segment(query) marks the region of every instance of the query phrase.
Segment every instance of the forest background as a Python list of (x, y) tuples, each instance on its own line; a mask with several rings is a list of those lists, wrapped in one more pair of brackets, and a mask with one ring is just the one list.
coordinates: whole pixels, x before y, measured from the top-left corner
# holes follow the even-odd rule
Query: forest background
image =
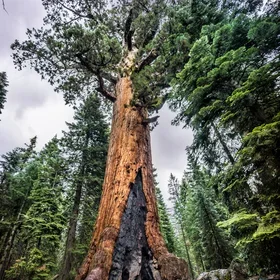
[[(169, 189), (174, 209), (172, 223), (168, 217), (160, 192), (158, 198), (163, 233), (169, 250), (187, 259), (192, 276), (205, 270), (228, 267), (234, 258), (243, 263), (249, 273), (266, 273), (279, 272), (279, 158), (279, 4), (275, 2), (250, 1), (241, 4), (237, 1), (223, 1), (224, 6), (219, 6), (220, 2), (210, 1), (205, 4), (192, 1), (191, 12), (187, 1), (176, 9), (175, 18), (178, 22), (176, 37), (170, 39), (177, 52), (174, 56), (174, 64), (181, 53), (185, 63), (171, 82), (173, 90), (169, 104), (178, 114), (174, 124), (182, 122), (194, 130), (194, 141), (188, 148), (189, 165), (181, 181), (170, 175)], [(85, 187), (81, 207), (81, 213), (71, 265), (73, 274), (84, 253), (89, 237), (88, 232), (96, 213), (87, 214), (89, 209), (98, 202), (102, 177), (102, 167), (105, 161), (108, 130), (105, 116), (94, 105), (100, 101), (91, 96), (83, 99), (81, 105), (77, 107), (73, 124), (68, 124), (69, 130), (61, 139), (53, 138), (39, 153), (35, 151), (36, 137), (25, 148), (17, 148), (3, 157), (1, 179), (3, 207), (2, 212), (2, 267), (6, 268), (6, 276), (12, 279), (45, 279), (58, 271), (57, 260), (62, 260), (65, 243), (65, 233), (71, 198), (77, 181), (85, 179), (85, 186), (95, 183), (95, 189)], [(47, 218), (42, 209), (47, 206), (50, 210)], [(92, 134), (87, 134), (87, 127), (95, 128)], [(88, 160), (95, 158), (98, 152), (99, 162)], [(51, 254), (57, 246), (57, 255)], [(14, 212), (7, 213), (12, 205)], [(65, 174), (71, 175), (66, 181)], [(17, 111), (18, 117), (23, 112)], [(2, 83), (5, 87), (5, 76)], [(20, 45), (14, 45), (15, 50)]]

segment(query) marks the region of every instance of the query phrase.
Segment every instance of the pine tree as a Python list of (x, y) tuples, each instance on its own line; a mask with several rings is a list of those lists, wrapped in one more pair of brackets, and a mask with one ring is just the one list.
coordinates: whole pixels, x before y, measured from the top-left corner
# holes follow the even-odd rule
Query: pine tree
[(186, 222), (185, 215), (185, 208), (184, 193), (185, 189), (181, 187), (178, 180), (171, 172), (168, 184), (170, 196), (170, 198), (173, 203), (175, 215), (175, 219), (177, 222), (180, 234), (182, 238), (182, 246), (183, 246), (185, 250), (185, 254), (184, 254), (188, 262), (190, 273), (191, 278), (194, 279), (194, 274), (193, 267), (188, 246), (189, 241), (187, 236), (186, 229), (188, 226)]
[(167, 247), (170, 252), (175, 253), (176, 253), (176, 247), (175, 234), (172, 223), (171, 223), (167, 209), (166, 205), (163, 198), (160, 188), (156, 187), (156, 191), (157, 203), (160, 221), (160, 228)]
[[(180, 111), (176, 121), (183, 121), (194, 130), (194, 143), (189, 149), (193, 160), (201, 160), (212, 168), (212, 173), (219, 173), (215, 184), (227, 201), (232, 217), (220, 225), (230, 227), (232, 236), (237, 238), (240, 253), (248, 262), (252, 272), (261, 267), (272, 272), (280, 268), (275, 260), (279, 258), (279, 250), (275, 250), (279, 244), (279, 162), (279, 151), (278, 147), (279, 137), (279, 89), (278, 85), (279, 73), (279, 24), (279, 6), (276, 2), (266, 3), (259, 14), (263, 1), (255, 1), (233, 9), (224, 10), (225, 16), (220, 22), (203, 26), (199, 37), (192, 46), (189, 60), (174, 82), (175, 87), (174, 96), (174, 109), (180, 100)], [(265, 251), (265, 260), (258, 254), (258, 258), (252, 256), (256, 252)], [(218, 154), (217, 149), (223, 152)]]
[(14, 258), (13, 252), (15, 245), (17, 235), (23, 223), (23, 215), (27, 210), (30, 204), (28, 200), (29, 195), (32, 188), (32, 182), (36, 176), (34, 173), (33, 166), (29, 166), (29, 164), (33, 159), (36, 154), (34, 150), (36, 145), (36, 136), (30, 140), (30, 143), (24, 148), (16, 148), (9, 153), (2, 155), (0, 177), (1, 175), (1, 200), (2, 202), (0, 207), (1, 221), (0, 225), (1, 237), (1, 241), (0, 254), (1, 252), (0, 280), (5, 279), (5, 271), (11, 264)]
[[(61, 141), (68, 159), (68, 163), (72, 179), (69, 198), (68, 201), (72, 201), (70, 204), (72, 208), (69, 214), (69, 222), (64, 256), (59, 279), (70, 279), (71, 270), (75, 267), (72, 266), (80, 263), (81, 259), (75, 259), (75, 249), (77, 252), (77, 247), (83, 247), (83, 249), (88, 246), (92, 232), (92, 225), (96, 218), (101, 194), (101, 188), (105, 170), (105, 164), (108, 145), (108, 126), (105, 120), (104, 114), (100, 110), (100, 103), (97, 97), (91, 95), (76, 109), (74, 117), (74, 123), (68, 123), (69, 132), (64, 132), (64, 136)], [(84, 250), (80, 254), (84, 257), (86, 251)], [(77, 227), (78, 221), (80, 225)], [(74, 195), (71, 196), (74, 191)]]
[(189, 261), (194, 273), (200, 274), (202, 271), (223, 268), (227, 268), (233, 258), (233, 251), (229, 242), (224, 232), (216, 225), (218, 221), (226, 217), (223, 206), (215, 197), (214, 191), (211, 187), (211, 181), (205, 172), (200, 171), (197, 167), (193, 167), (185, 173), (182, 183), (180, 185), (177, 179), (171, 174), (169, 185), (171, 195), (175, 208), (175, 217), (180, 227), (182, 238), (185, 245), (188, 261)]
[(21, 232), (17, 239), (18, 241), (18, 247), (21, 247), (18, 258), (7, 272), (7, 278), (10, 279), (18, 278), (23, 279), (49, 279), (51, 273), (54, 273), (56, 265), (58, 248), (65, 221), (62, 204), (63, 200), (62, 194), (63, 184), (63, 179), (65, 175), (65, 166), (58, 143), (58, 139), (55, 137), (45, 146), (36, 159), (31, 163), (37, 176), (32, 181), (32, 186), (28, 198), (29, 204), (29, 208), (23, 216)]
[[(160, 233), (152, 171), (149, 122), (148, 114), (162, 107), (166, 92), (162, 90), (168, 86), (168, 82), (173, 71), (168, 72), (168, 67), (162, 65), (161, 54), (164, 58), (169, 44), (169, 22), (168, 8), (173, 6), (167, 1), (162, 0), (150, 1), (118, 1), (110, 5), (101, 0), (97, 1), (82, 1), (78, 3), (72, 0), (54, 1), (42, 0), (47, 13), (44, 20), (45, 26), (40, 29), (27, 29), (28, 40), (22, 43), (16, 41), (12, 46), (14, 51), (13, 59), (19, 70), (27, 63), (52, 84), (59, 91), (63, 91), (67, 103), (73, 102), (76, 97), (89, 92), (98, 92), (105, 98), (114, 103), (112, 126), (103, 191), (99, 212), (88, 255), (76, 279), (84, 279), (88, 277), (99, 279), (114, 279), (118, 277), (131, 277), (136, 274), (149, 279), (158, 275), (166, 279), (187, 279), (187, 268), (184, 262), (168, 252)], [(130, 229), (134, 229), (139, 238), (130, 235)], [(152, 265), (152, 259), (158, 263), (157, 270)], [(184, 50), (177, 53), (186, 56)], [(134, 219), (128, 219), (131, 214)], [(140, 261), (134, 262), (135, 257)], [(137, 225), (137, 229), (131, 225)]]

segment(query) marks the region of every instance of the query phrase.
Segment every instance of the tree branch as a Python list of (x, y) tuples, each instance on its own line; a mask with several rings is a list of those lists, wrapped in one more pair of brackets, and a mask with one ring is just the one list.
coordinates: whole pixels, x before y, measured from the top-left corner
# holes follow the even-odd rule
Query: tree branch
[(129, 14), (126, 20), (124, 30), (124, 41), (129, 51), (133, 50), (132, 49), (132, 38), (134, 31), (133, 31), (130, 29), (132, 24), (133, 18), (133, 8), (131, 8), (129, 12)]
[(101, 70), (100, 74), (102, 78), (110, 82), (114, 85), (117, 83), (117, 80), (114, 76), (107, 72), (102, 72)]
[[(94, 16), (93, 15), (89, 13), (88, 15), (83, 15), (70, 8), (65, 5), (60, 1), (58, 3), (64, 8), (69, 11), (73, 13), (75, 15), (79, 17), (85, 18), (94, 19)], [(5, 0), (1, 0), (3, 1)]]
[(99, 83), (99, 87), (95, 89), (104, 96), (104, 97), (113, 102), (117, 99), (116, 98), (112, 93), (108, 92), (105, 88), (104, 82), (103, 78), (104, 79), (110, 82), (114, 85), (115, 85), (117, 81), (110, 73), (102, 72), (102, 70), (100, 69), (94, 69), (90, 63), (83, 57), (82, 53), (80, 53), (75, 56), (79, 59), (81, 64), (89, 71), (97, 77)]
[(83, 55), (87, 53), (90, 49), (87, 49), (83, 51), (76, 54), (75, 55), (79, 60), (82, 66), (83, 66), (89, 71), (95, 75), (96, 75), (100, 74), (104, 79), (110, 82), (114, 85), (117, 83), (117, 79), (112, 75), (110, 73), (101, 71), (101, 72), (98, 73), (96, 69), (98, 69), (100, 70), (101, 68), (106, 66), (111, 62), (113, 55), (113, 53), (111, 57), (108, 61), (101, 64), (95, 65), (93, 65), (97, 68), (95, 69), (86, 59)]
[(6, 1), (2, 0), (2, 7), (4, 11), (8, 14), (8, 13), (5, 6), (5, 2)]
[(144, 67), (151, 64), (158, 56), (158, 54), (155, 49), (152, 49), (148, 55), (140, 62), (136, 70), (136, 72), (140, 72)]
[(104, 82), (101, 76), (101, 74), (98, 74), (97, 76), (99, 84), (99, 87), (95, 89), (100, 93), (107, 99), (113, 102), (117, 101), (116, 100), (116, 97), (105, 89)]
[(147, 124), (155, 122), (158, 120), (159, 116), (158, 115), (150, 118), (147, 118), (142, 121), (142, 124)]

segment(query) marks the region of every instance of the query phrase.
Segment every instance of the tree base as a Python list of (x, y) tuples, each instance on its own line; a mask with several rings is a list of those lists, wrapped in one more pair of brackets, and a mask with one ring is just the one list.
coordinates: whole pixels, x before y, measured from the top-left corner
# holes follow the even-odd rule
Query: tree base
[(104, 265), (108, 256), (104, 250), (99, 250), (94, 254), (95, 264), (95, 268), (92, 268), (85, 280), (103, 280), (107, 279), (112, 280), (188, 280), (188, 271), (186, 262), (169, 253), (164, 254), (155, 259), (147, 241), (145, 225), (147, 212), (146, 201), (143, 190), (141, 169), (139, 169), (134, 183), (130, 184), (130, 191), (127, 202), (126, 207), (121, 220), (121, 225), (118, 236), (116, 235), (117, 231), (113, 228), (107, 228), (103, 235), (103, 242), (110, 246), (111, 240), (116, 240), (115, 243), (111, 267), (109, 277)]

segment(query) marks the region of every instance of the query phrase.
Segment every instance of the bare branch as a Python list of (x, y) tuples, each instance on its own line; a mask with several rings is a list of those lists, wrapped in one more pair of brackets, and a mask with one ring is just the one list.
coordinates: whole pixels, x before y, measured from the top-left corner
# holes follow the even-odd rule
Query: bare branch
[(142, 5), (142, 7), (148, 14), (150, 11), (142, 1), (138, 1), (138, 3), (141, 7)]
[(136, 72), (140, 72), (144, 67), (151, 64), (158, 56), (158, 54), (154, 48), (153, 50), (151, 50), (149, 54), (140, 62), (136, 70)]
[(116, 100), (116, 97), (111, 93), (106, 90), (104, 84), (104, 82), (100, 74), (97, 75), (97, 76), (99, 84), (99, 87), (95, 89), (100, 93), (107, 99), (113, 102), (117, 101)]
[(142, 121), (142, 124), (146, 124), (146, 125), (150, 123), (156, 122), (158, 120), (159, 116), (158, 115), (150, 118), (147, 118)]
[[(83, 57), (83, 54), (87, 52), (89, 50), (85, 50), (84, 52), (76, 54), (75, 56), (77, 57), (82, 65), (83, 66), (89, 71), (95, 75), (97, 76), (99, 75), (104, 79), (108, 81), (114, 85), (117, 83), (117, 79), (109, 73), (94, 69), (90, 63)], [(105, 65), (96, 65), (99, 66), (107, 66)]]
[(80, 60), (81, 65), (83, 66), (89, 71), (97, 77), (99, 83), (99, 87), (95, 89), (104, 96), (104, 97), (113, 102), (117, 99), (116, 98), (112, 93), (108, 92), (105, 88), (104, 82), (103, 78), (104, 79), (110, 82), (114, 85), (116, 84), (117, 80), (109, 73), (103, 72), (99, 69), (97, 69), (93, 68), (91, 64), (83, 57), (82, 53), (80, 53), (75, 56)]
[(117, 83), (117, 80), (114, 76), (107, 72), (102, 72), (102, 70), (100, 74), (102, 78), (110, 82), (114, 85)]
[[(94, 19), (93, 15), (92, 14), (84, 15), (81, 14), (70, 8), (61, 2), (59, 0), (59, 3), (62, 7), (71, 12), (75, 15), (79, 17), (85, 18)], [(3, 1), (5, 0), (1, 0)]]
[(111, 102), (115, 102), (116, 101), (116, 97), (107, 91), (103, 89), (98, 87), (99, 88), (95, 88), (96, 92), (97, 91), (103, 96), (107, 99), (111, 101)]
[(2, 6), (4, 11), (8, 14), (8, 13), (5, 6), (5, 2), (6, 1), (2, 0)]

